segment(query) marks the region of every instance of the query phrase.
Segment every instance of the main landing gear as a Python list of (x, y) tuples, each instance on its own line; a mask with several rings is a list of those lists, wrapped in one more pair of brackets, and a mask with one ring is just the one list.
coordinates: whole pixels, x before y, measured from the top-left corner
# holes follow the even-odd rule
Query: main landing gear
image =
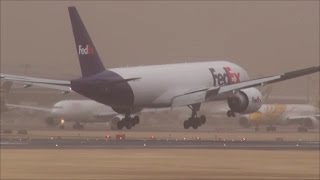
[(125, 126), (128, 129), (130, 129), (136, 125), (139, 124), (140, 120), (139, 116), (135, 115), (137, 116), (131, 117), (130, 115), (126, 115), (121, 121), (118, 121), (117, 126), (118, 129), (120, 130), (124, 128)]
[(185, 129), (189, 129), (191, 127), (194, 129), (196, 129), (200, 126), (204, 124), (205, 124), (206, 121), (206, 117), (203, 115), (202, 115), (199, 117), (198, 118), (197, 113), (200, 109), (200, 104), (195, 104), (193, 105), (189, 105), (188, 107), (192, 110), (192, 114), (190, 118), (187, 119), (189, 120), (184, 121), (184, 127)]

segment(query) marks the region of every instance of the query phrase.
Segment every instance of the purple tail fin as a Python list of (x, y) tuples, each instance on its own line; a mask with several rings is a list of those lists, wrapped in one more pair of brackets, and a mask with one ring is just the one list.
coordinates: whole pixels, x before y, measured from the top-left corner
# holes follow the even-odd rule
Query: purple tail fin
[(105, 70), (105, 68), (102, 62), (101, 61), (97, 51), (86, 29), (76, 8), (74, 7), (68, 7), (71, 22), (75, 41), (76, 48), (79, 60), (82, 73), (82, 77), (87, 77), (101, 72)]

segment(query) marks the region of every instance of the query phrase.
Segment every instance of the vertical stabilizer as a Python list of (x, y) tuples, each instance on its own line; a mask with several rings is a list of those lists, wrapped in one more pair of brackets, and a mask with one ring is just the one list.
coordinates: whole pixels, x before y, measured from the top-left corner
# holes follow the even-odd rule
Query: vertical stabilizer
[(68, 7), (71, 22), (75, 41), (76, 48), (79, 60), (82, 73), (82, 76), (85, 77), (93, 75), (101, 72), (105, 70), (105, 68), (101, 61), (97, 51), (86, 29), (76, 8), (74, 7)]

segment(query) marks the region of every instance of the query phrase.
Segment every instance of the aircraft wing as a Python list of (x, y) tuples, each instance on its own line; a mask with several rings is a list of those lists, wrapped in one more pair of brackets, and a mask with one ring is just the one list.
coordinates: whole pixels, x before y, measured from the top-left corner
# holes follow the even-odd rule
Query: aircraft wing
[(16, 105), (17, 104), (6, 104), (7, 107), (17, 109), (27, 109), (46, 112), (51, 112), (51, 109), (49, 108), (36, 107), (32, 106)]
[[(280, 75), (265, 77), (251, 80), (245, 81), (239, 83), (223, 86), (218, 88), (218, 92), (217, 93), (219, 94), (227, 92), (229, 92), (241, 89), (259, 86), (263, 86), (269, 84), (295, 78), (298, 77), (314, 73), (320, 71), (320, 66), (316, 67), (312, 67), (294, 71), (288, 72)], [(212, 91), (210, 90), (216, 91), (217, 89), (215, 88), (211, 89), (209, 89), (208, 92)]]
[(316, 66), (318, 67), (312, 67), (294, 71), (284, 73), (279, 75), (264, 77), (261, 78), (244, 81), (237, 83), (218, 87), (214, 87), (206, 89), (205, 88), (198, 91), (187, 93), (182, 94), (177, 96), (173, 98), (172, 104), (172, 108), (173, 107), (188, 105), (205, 102), (208, 99), (215, 96), (225, 93), (231, 93), (238, 90), (252, 87), (263, 86), (269, 84), (295, 78), (298, 77), (314, 73), (320, 71), (320, 66)]
[(319, 120), (320, 114), (311, 114), (309, 115), (301, 115), (291, 116), (287, 117), (287, 120), (289, 124), (298, 124), (305, 123), (305, 120), (308, 119), (312, 121), (314, 123), (312, 124), (317, 124), (317, 122), (320, 122), (320, 118)]
[(299, 120), (308, 118), (312, 117), (310, 118), (315, 117), (320, 117), (320, 114), (316, 114), (312, 115), (307, 115), (293, 116), (287, 117), (288, 120)]
[(25, 87), (36, 86), (38, 86), (52, 89), (61, 90), (66, 92), (70, 92), (72, 91), (70, 87), (70, 81), (58, 80), (47, 79), (41, 78), (36, 78), (24, 76), (20, 76), (4, 74), (1, 74), (1, 80), (15, 81), (18, 82), (24, 83), (26, 84)]

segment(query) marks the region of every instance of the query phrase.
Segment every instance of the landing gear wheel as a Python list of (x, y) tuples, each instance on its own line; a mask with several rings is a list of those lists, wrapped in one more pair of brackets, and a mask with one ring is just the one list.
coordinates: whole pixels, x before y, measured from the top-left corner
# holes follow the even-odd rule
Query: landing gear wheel
[(199, 127), (199, 123), (198, 119), (194, 119), (191, 124), (192, 124), (193, 129), (197, 129)]
[(206, 123), (206, 117), (203, 115), (200, 116), (200, 121), (201, 125)]
[(117, 128), (120, 130), (122, 130), (124, 126), (124, 122), (122, 120), (118, 122), (117, 123)]
[(184, 127), (185, 129), (189, 129), (190, 125), (190, 121), (189, 120), (185, 120), (184, 123)]
[(189, 129), (192, 125), (193, 129), (196, 129), (202, 125), (206, 123), (206, 117), (203, 115), (202, 114), (199, 118), (197, 115), (197, 114), (200, 109), (201, 104), (200, 103), (191, 105), (188, 106), (192, 111), (191, 117), (188, 120), (184, 121), (184, 127), (185, 129)]
[(140, 123), (140, 119), (139, 116), (134, 116), (133, 121), (135, 125)]
[(131, 129), (132, 128), (132, 124), (130, 120), (128, 120), (127, 122), (126, 120), (125, 126), (127, 129)]
[(137, 115), (133, 117), (131, 117), (128, 113), (122, 120), (117, 122), (117, 128), (120, 130), (124, 128), (125, 127), (127, 128), (125, 129), (130, 129), (136, 125), (139, 124), (140, 120), (140, 117)]

